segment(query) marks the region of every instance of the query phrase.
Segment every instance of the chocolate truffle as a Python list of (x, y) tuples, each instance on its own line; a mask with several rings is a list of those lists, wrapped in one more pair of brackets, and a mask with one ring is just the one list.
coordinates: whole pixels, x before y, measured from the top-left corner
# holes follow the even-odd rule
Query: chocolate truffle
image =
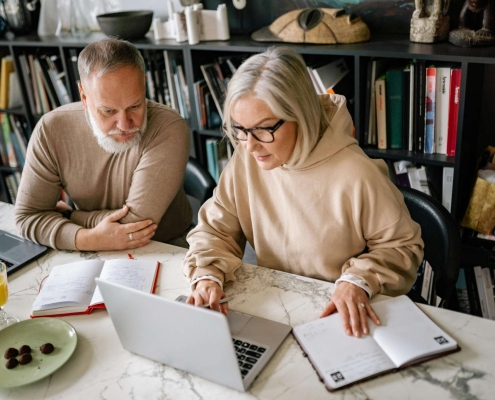
[(5, 352), (4, 354), (4, 358), (9, 359), (13, 357), (17, 357), (18, 355), (19, 354), (17, 349), (13, 348), (8, 348)]
[(30, 363), (32, 361), (32, 357), (31, 354), (27, 353), (23, 354), (19, 357), (19, 362), (22, 366), (23, 365)]
[(6, 364), (6, 367), (9, 369), (15, 368), (18, 364), (19, 363), (17, 359), (14, 357), (13, 357), (9, 359)]
[(19, 355), (22, 355), (27, 353), (31, 353), (31, 349), (29, 345), (24, 345), (19, 348)]
[(54, 346), (50, 343), (44, 343), (40, 348), (41, 352), (44, 354), (49, 354), (54, 351)]

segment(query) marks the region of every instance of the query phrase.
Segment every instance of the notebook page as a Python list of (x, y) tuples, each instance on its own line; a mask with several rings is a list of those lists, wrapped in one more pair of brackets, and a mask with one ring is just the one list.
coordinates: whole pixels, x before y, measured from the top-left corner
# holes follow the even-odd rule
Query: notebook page
[(96, 286), (95, 282), (95, 278), (99, 276), (103, 266), (103, 262), (99, 260), (88, 260), (57, 266), (53, 268), (50, 274), (43, 284), (42, 288), (33, 305), (33, 310), (40, 310), (74, 304), (74, 303), (88, 306), (93, 295)]
[(398, 367), (417, 358), (443, 352), (457, 348), (457, 344), (454, 340), (432, 321), (406, 296), (401, 296), (372, 304), (375, 311), (380, 319), (381, 325), (377, 326), (369, 323), (371, 334), (396, 365)]
[(293, 332), (304, 351), (310, 359), (313, 365), (328, 386), (332, 388), (337, 388), (376, 374), (396, 368), (392, 362), (378, 345), (371, 336), (357, 338), (346, 335), (343, 328), (340, 315), (334, 314), (328, 317), (316, 320), (294, 328)]
[[(109, 281), (138, 290), (150, 293), (152, 291), (152, 287), (158, 262), (154, 261), (148, 261), (125, 259), (117, 259), (106, 261), (103, 269), (100, 275), (100, 279)], [(97, 304), (103, 303), (103, 298), (98, 286), (95, 291), (90, 305), (93, 306)]]

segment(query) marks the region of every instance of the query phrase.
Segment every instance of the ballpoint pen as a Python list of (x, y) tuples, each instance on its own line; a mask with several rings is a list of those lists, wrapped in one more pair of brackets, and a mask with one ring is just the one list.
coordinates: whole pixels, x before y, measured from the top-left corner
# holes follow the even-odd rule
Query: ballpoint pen
[[(224, 304), (222, 303), (228, 302), (234, 299), (234, 297), (232, 296), (228, 297), (227, 297), (220, 300), (219, 304)], [(204, 304), (198, 307), (206, 308), (210, 307), (210, 304)]]

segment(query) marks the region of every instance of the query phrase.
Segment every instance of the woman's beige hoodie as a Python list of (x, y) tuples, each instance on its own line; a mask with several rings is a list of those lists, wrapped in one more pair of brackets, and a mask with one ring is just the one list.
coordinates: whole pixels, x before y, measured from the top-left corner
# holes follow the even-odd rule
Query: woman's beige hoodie
[(215, 276), (223, 282), (235, 280), (234, 272), (240, 265), (246, 238), (255, 249), (258, 265), (314, 278), (335, 281), (344, 273), (352, 274), (365, 280), (374, 294), (400, 295), (409, 291), (415, 279), (418, 267), (423, 257), (423, 244), (419, 225), (411, 219), (400, 192), (389, 179), (386, 165), (383, 160), (372, 160), (365, 154), (351, 135), (353, 124), (345, 103), (345, 98), (337, 95), (326, 95), (321, 98), (328, 112), (330, 125), (303, 165), (297, 169), (284, 166), (267, 171), (258, 167), (255, 159), (241, 146), (237, 146), (234, 155), (223, 172), (213, 197), (204, 204), (199, 213), (199, 224), (187, 235), (190, 248), (183, 263), (184, 274), (192, 280), (205, 275)]

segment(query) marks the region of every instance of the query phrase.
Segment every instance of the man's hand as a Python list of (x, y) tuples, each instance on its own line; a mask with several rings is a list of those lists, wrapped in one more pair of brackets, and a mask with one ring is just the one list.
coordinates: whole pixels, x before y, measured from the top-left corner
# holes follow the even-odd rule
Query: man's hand
[(95, 251), (102, 250), (122, 250), (138, 248), (143, 246), (149, 243), (155, 232), (157, 225), (150, 219), (134, 223), (122, 224), (118, 222), (128, 213), (129, 209), (127, 205), (122, 209), (115, 212), (102, 220), (97, 226), (92, 229), (82, 229), (78, 230), (75, 240), (76, 248), (81, 251), (86, 250), (91, 250)]
[(196, 288), (191, 295), (187, 299), (186, 303), (195, 305), (200, 306), (204, 304), (210, 304), (210, 309), (221, 312), (226, 315), (228, 311), (228, 303), (219, 304), (220, 299), (226, 297), (225, 293), (223, 292), (218, 283), (208, 279), (197, 281)]
[(369, 333), (367, 318), (368, 314), (376, 325), (381, 325), (378, 317), (369, 303), (367, 295), (365, 291), (356, 285), (348, 282), (341, 282), (338, 285), (329, 304), (325, 308), (319, 318), (325, 317), (337, 311), (340, 314), (345, 332), (350, 336), (361, 337), (362, 333), (366, 335)]

